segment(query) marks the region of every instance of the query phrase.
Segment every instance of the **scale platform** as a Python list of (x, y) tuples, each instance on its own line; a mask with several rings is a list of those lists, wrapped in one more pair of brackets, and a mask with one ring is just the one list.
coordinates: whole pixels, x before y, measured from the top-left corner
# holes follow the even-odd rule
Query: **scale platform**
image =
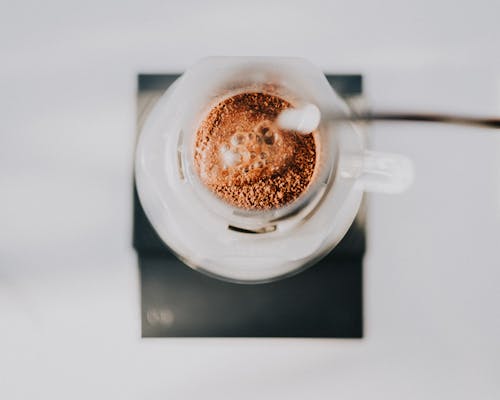
[[(348, 233), (334, 250), (312, 267), (294, 276), (270, 283), (251, 285), (232, 283), (218, 280), (191, 269), (176, 258), (158, 236), (145, 215), (134, 187), (134, 220), (133, 243), (138, 255), (140, 273), (142, 337), (291, 337), (314, 338), (361, 338), (363, 334), (363, 295), (362, 262), (366, 246), (364, 225), (362, 215), (364, 206)], [(140, 74), (138, 78), (137, 105), (137, 126), (139, 132), (145, 119), (162, 94), (178, 76), (177, 74)], [(352, 105), (358, 104), (362, 97), (362, 77), (358, 75), (326, 75), (332, 87)]]

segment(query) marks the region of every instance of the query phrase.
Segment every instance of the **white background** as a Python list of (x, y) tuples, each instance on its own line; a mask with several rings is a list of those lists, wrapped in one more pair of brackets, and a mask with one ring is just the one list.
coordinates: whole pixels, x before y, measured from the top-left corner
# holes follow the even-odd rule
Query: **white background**
[(496, 399), (500, 398), (500, 135), (475, 129), (430, 125), (378, 124), (369, 130), (375, 149), (405, 153), (415, 160), (418, 179), (404, 196), (370, 196), (365, 284), (366, 336), (364, 340), (140, 339), (139, 287), (136, 255), (131, 247), (132, 200), (131, 185), (137, 72), (178, 72), (205, 55), (291, 55), (306, 57), (328, 72), (363, 72), (371, 107), (452, 111), (500, 115), (500, 2), (496, 1), (312, 1), (297, 2), (247, 1), (196, 2), (192, 1), (0, 1), (0, 398), (5, 399), (268, 399)]

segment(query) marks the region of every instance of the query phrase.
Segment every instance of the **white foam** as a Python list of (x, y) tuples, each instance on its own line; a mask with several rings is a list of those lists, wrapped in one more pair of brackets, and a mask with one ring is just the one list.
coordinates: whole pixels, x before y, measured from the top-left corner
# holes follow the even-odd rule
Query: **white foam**
[(232, 167), (239, 163), (241, 160), (241, 155), (231, 150), (225, 150), (225, 151), (221, 149), (222, 160), (224, 165), (224, 168)]

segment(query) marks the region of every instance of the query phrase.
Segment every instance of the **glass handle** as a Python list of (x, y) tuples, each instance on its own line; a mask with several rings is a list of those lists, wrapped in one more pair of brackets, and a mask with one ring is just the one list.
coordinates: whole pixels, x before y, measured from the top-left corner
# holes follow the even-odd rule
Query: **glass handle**
[(360, 189), (369, 192), (388, 193), (392, 194), (401, 193), (408, 189), (411, 185), (414, 179), (414, 170), (413, 163), (408, 157), (398, 154), (386, 153), (371, 151), (365, 151), (361, 158), (361, 162), (360, 174), (356, 182)]

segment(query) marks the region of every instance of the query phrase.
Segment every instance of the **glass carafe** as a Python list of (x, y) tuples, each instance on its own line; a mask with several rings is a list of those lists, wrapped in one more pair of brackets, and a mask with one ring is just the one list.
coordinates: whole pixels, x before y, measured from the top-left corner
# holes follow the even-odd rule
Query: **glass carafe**
[(246, 57), (212, 57), (201, 61), (186, 71), (166, 92), (158, 102), (147, 119), (140, 135), (136, 155), (136, 183), (141, 203), (147, 216), (160, 237), (180, 259), (193, 268), (222, 279), (252, 283), (269, 281), (295, 273), (310, 265), (333, 249), (350, 227), (359, 209), (363, 191), (399, 192), (409, 185), (412, 176), (411, 163), (404, 156), (367, 151), (363, 135), (358, 131), (354, 123), (346, 121), (321, 121), (317, 131), (318, 155), (314, 180), (306, 192), (290, 204), (276, 209), (255, 211), (240, 209), (229, 205), (208, 191), (200, 181), (195, 171), (193, 156), (196, 132), (203, 118), (212, 107), (227, 97), (244, 92), (263, 92), (279, 96), (295, 106), (314, 103), (322, 114), (347, 114), (351, 111), (344, 102), (333, 90), (320, 70), (305, 60), (292, 58)]

